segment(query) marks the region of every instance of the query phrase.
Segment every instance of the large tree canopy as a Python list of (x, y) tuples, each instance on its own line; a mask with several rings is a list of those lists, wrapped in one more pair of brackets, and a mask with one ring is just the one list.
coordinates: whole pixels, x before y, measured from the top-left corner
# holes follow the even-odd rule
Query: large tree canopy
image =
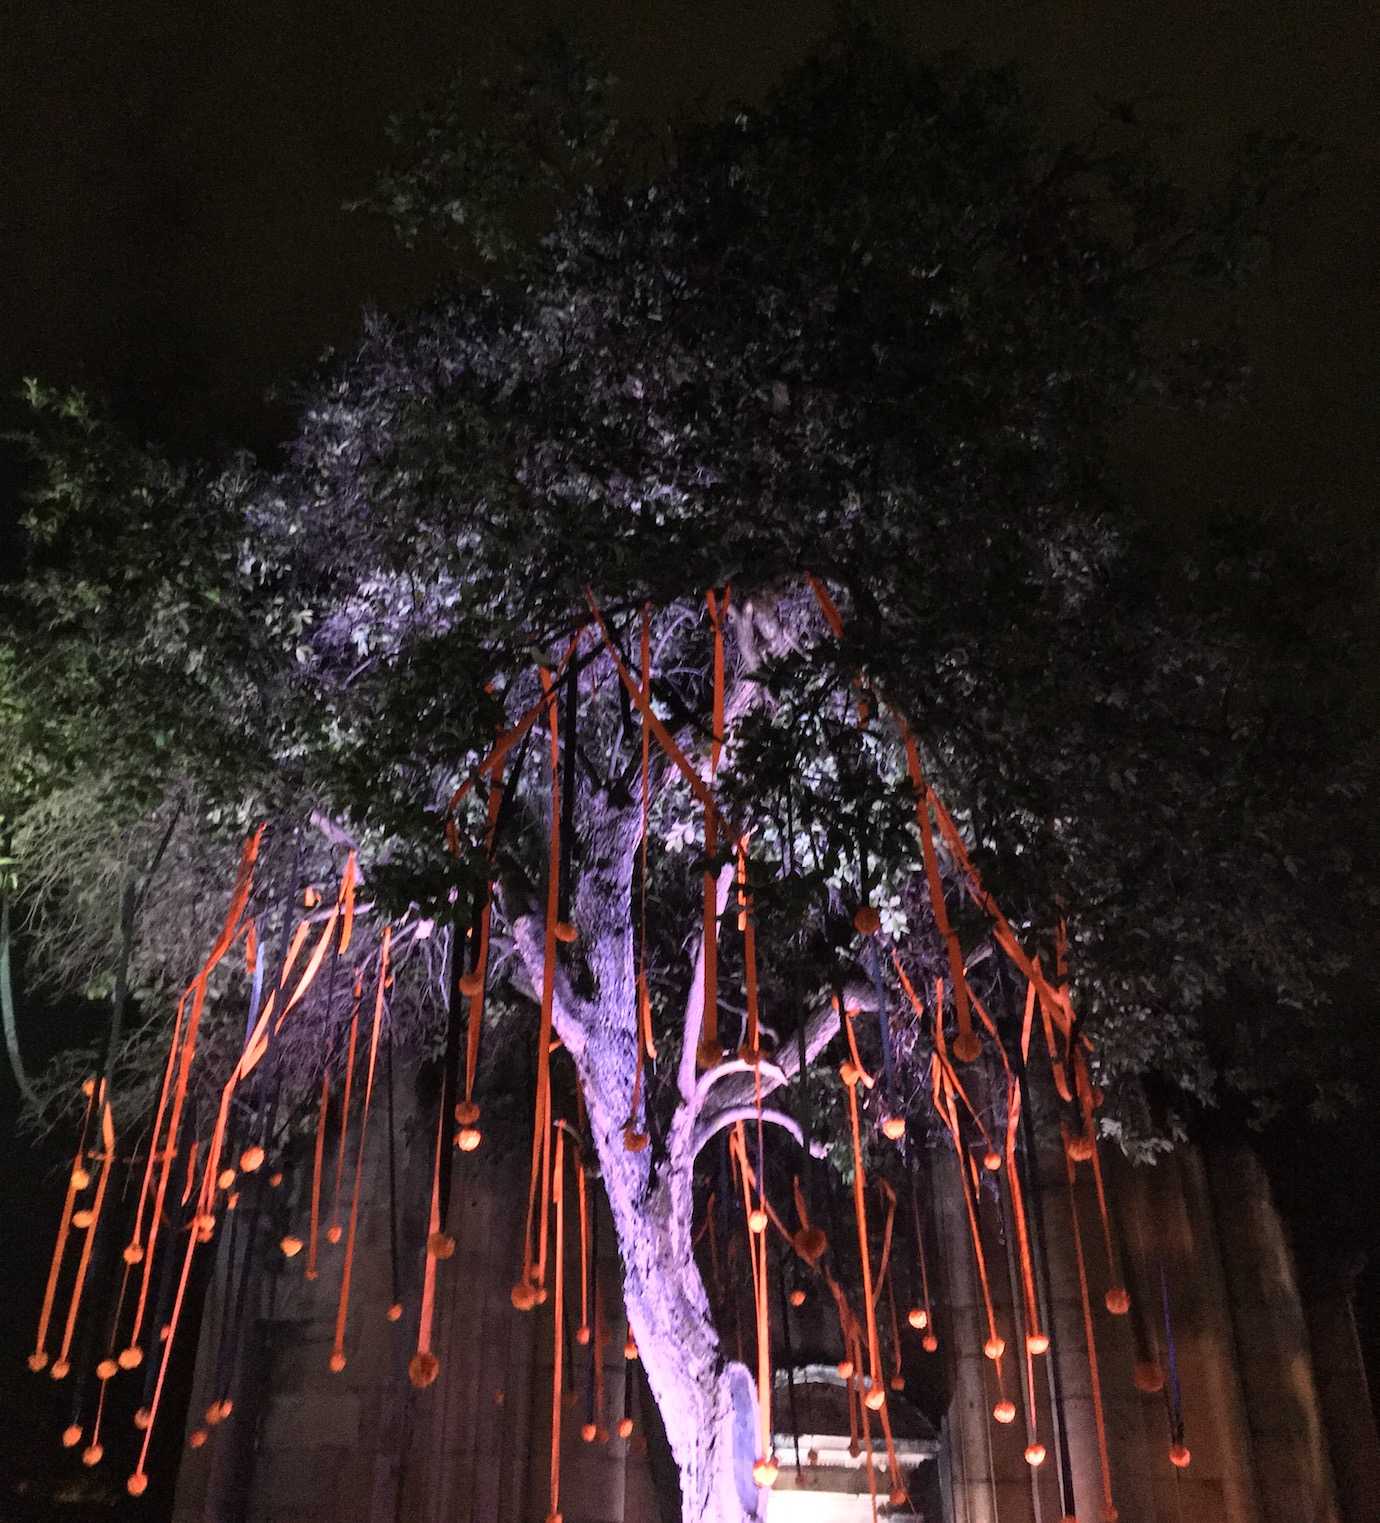
[[(440, 225), (491, 262), (429, 310), (397, 322), (372, 318), (364, 342), (309, 389), (290, 463), (282, 470), (187, 468), (123, 443), (76, 401), (35, 391), (41, 482), (29, 519), (31, 560), (6, 614), (15, 640), (5, 671), (9, 814), (33, 801), (49, 852), (79, 845), (51, 828), (51, 798), (74, 789), (119, 826), (185, 787), (219, 820), (312, 806), (360, 836), (393, 898), (435, 907), (456, 870), (439, 852), (438, 806), (596, 599), (625, 634), (645, 601), (656, 610), (658, 698), (684, 735), (699, 743), (709, 730), (707, 588), (727, 586), (758, 623), (740, 624), (734, 671), (753, 689), (723, 777), (724, 794), (767, 852), (787, 855), (803, 904), (822, 883), (857, 897), (859, 865), (902, 908), (917, 861), (894, 734), (851, 728), (840, 698), (859, 674), (903, 709), (992, 889), (1038, 944), (1067, 915), (1080, 1008), (1098, 1039), (1105, 1079), (1153, 1073), (1205, 1094), (1216, 1062), (1263, 1089), (1295, 1075), (1345, 942), (1346, 816), (1358, 785), (1306, 620), (1309, 597), (1285, 597), (1280, 547), (1237, 529), (1196, 557), (1167, 546), (1120, 505), (1104, 463), (1107, 431), (1133, 402), (1210, 402), (1230, 380), (1221, 333), (1190, 328), (1233, 275), (1254, 183), (1241, 177), (1208, 206), (1166, 183), (1135, 144), (1047, 145), (1007, 75), (916, 67), (857, 37), (791, 78), (762, 108), (658, 137), (618, 132), (601, 81), (569, 53), (509, 89), (482, 130), (460, 97), (434, 111), (378, 199), (409, 235)], [(833, 586), (847, 616), (842, 643), (800, 634), (804, 571)], [(1339, 596), (1294, 544), (1288, 586)]]

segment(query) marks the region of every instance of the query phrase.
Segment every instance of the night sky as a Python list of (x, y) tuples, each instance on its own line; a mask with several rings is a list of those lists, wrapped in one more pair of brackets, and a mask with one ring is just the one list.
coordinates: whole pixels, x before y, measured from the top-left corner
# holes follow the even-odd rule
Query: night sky
[[(580, 4), (414, 1), (394, 8), (369, 0), (235, 0), (220, 6), (177, 0), (94, 5), (73, 0), (7, 0), (0, 24), (0, 424), (19, 420), (10, 399), (26, 374), (104, 394), (131, 429), (180, 449), (274, 448), (290, 429), (291, 406), (265, 402), (266, 388), (301, 374), (329, 346), (348, 346), (364, 304), (399, 310), (435, 289), (442, 266), (401, 250), (389, 230), (340, 206), (367, 190), (387, 151), (382, 126), (465, 64), (478, 68), (543, 21), (569, 20), (606, 49), (631, 113), (675, 102), (696, 111), (757, 94), (828, 29), (829, 5), (818, 0), (585, 0)], [(904, 7), (906, 33), (926, 52), (964, 47), (986, 62), (1014, 60), (1055, 124), (1077, 131), (1107, 102), (1140, 101), (1145, 119), (1179, 125), (1173, 151), (1186, 178), (1200, 182), (1241, 132), (1297, 133), (1322, 148), (1315, 199), (1285, 215), (1270, 259), (1238, 303), (1256, 379), (1235, 417), (1133, 427), (1119, 446), (1128, 492), (1186, 527), (1225, 504), (1327, 517), (1339, 538), (1371, 524), (1380, 429), (1375, 418), (1380, 332), (1380, 152), (1376, 137), (1380, 12), (1363, 0), (1162, 0), (1142, 6), (1069, 0), (953, 0)], [(34, 1234), (27, 1211), (37, 1159), (9, 1137), (13, 1088), (0, 1078), (0, 1249), (6, 1308), (0, 1327), (0, 1406), (10, 1427), (0, 1447), (0, 1499), (13, 1475), (52, 1473), (30, 1450), (55, 1445), (52, 1416), (21, 1363), (50, 1230), (46, 1209)], [(13, 523), (18, 469), (0, 458), (0, 530)]]

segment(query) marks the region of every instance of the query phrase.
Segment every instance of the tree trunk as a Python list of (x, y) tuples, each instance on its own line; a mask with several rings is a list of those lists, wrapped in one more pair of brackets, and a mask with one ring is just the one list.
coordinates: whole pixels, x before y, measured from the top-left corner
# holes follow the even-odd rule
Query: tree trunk
[[(756, 1454), (757, 1405), (753, 1377), (742, 1364), (725, 1359), (692, 1247), (695, 1108), (681, 1101), (664, 1146), (631, 1153), (625, 1145), (637, 1051), (636, 971), (632, 919), (632, 885), (641, 813), (599, 794), (582, 807), (582, 839), (589, 857), (576, 894), (575, 919), (591, 989), (577, 992), (563, 973), (557, 979), (553, 1017), (556, 1030), (577, 1067), (621, 1254), (627, 1315), (680, 1475), (684, 1523), (745, 1523), (765, 1517), (764, 1496), (751, 1476)], [(541, 988), (543, 931), (538, 915), (516, 917), (515, 936), (530, 978)]]
[(692, 1196), (689, 1126), (680, 1129), (654, 1183), (649, 1170), (628, 1167), (646, 1154), (629, 1154), (623, 1146), (621, 1125), (597, 1136), (605, 1185), (622, 1253), (628, 1318), (680, 1472), (683, 1519), (730, 1523), (764, 1516), (763, 1496), (752, 1477), (757, 1441), (757, 1405), (752, 1374), (741, 1364), (725, 1360), (691, 1244)]

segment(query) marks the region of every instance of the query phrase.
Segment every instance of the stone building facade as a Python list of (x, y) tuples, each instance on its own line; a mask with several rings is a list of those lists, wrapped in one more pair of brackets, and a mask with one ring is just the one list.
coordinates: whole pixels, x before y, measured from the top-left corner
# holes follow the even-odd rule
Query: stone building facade
[[(294, 1260), (256, 1285), (231, 1389), (236, 1415), (183, 1460), (174, 1515), (179, 1523), (538, 1523), (549, 1511), (551, 1349), (550, 1308), (514, 1313), (508, 1293), (520, 1255), (527, 1179), (521, 1158), (486, 1157), (455, 1168), (449, 1226), (458, 1248), (439, 1268), (435, 1344), (443, 1373), (421, 1392), (408, 1382), (409, 1322), (385, 1318), (394, 1293), (388, 1189), (380, 1157), (364, 1182), (346, 1368), (329, 1371), (340, 1248), (324, 1249), (321, 1276), (309, 1283)], [(1380, 1516), (1380, 1451), (1346, 1287), (1302, 1301), (1286, 1237), (1261, 1166), (1246, 1148), (1203, 1154), (1187, 1147), (1150, 1169), (1106, 1160), (1124, 1271), (1166, 1361), (1166, 1306), (1191, 1464), (1170, 1465), (1165, 1395), (1139, 1391), (1131, 1378), (1137, 1355), (1132, 1318), (1105, 1315), (1096, 1263), (1096, 1204), (1087, 1181), (1080, 1186), (1113, 1501), (1121, 1523), (1371, 1523)], [(911, 1497), (893, 1510), (881, 1477), (879, 1515), (937, 1523), (1057, 1523), (1067, 1515), (1059, 1476), (1071, 1480), (1077, 1519), (1097, 1523), (1105, 1514), (1085, 1328), (1062, 1157), (1055, 1152), (1040, 1171), (1048, 1225), (1041, 1291), (1054, 1348), (1034, 1365), (1047, 1462), (1035, 1469), (1025, 1462), (1026, 1429), (992, 1422), (994, 1366), (982, 1353), (985, 1322), (953, 1159), (933, 1158), (930, 1190), (939, 1353), (926, 1357), (915, 1334), (905, 1345), (906, 1392), (893, 1398), (898, 1450)], [(677, 1523), (676, 1473), (635, 1360), (626, 1359), (611, 1230), (598, 1235), (606, 1324), (602, 1355), (603, 1411), (591, 1413), (594, 1380), (589, 1349), (566, 1348), (572, 1386), (562, 1417), (561, 1510), (565, 1523)], [(831, 1375), (805, 1318), (790, 1356), (778, 1346), (775, 1414), (781, 1474), (769, 1511), (774, 1523), (865, 1523), (874, 1510), (865, 1457), (850, 1451), (845, 1402), (830, 1397)], [(189, 1427), (196, 1427), (226, 1364), (219, 1332), (234, 1279), (224, 1246), (205, 1314)], [(987, 1257), (999, 1318), (1010, 1306), (1017, 1277), (1000, 1230), (988, 1223)], [(400, 1200), (424, 1197), (425, 1146), (412, 1147)], [(404, 1218), (403, 1240), (416, 1244), (423, 1224)], [(415, 1305), (416, 1284), (403, 1284), (402, 1298)], [(595, 1442), (580, 1434), (593, 1414)]]

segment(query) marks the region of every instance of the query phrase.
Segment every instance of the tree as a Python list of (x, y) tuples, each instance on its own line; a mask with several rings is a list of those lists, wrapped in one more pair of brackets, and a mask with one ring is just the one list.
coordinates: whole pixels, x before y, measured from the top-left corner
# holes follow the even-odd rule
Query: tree
[[(510, 92), (482, 130), (444, 105), (379, 198), (409, 234), (437, 224), (472, 240), (457, 293), (401, 323), (371, 317), (361, 346), (317, 380), (283, 467), (185, 468), (123, 443), (77, 403), (36, 392), (40, 463), (6, 726), (28, 771), (30, 835), (58, 776), (87, 787), (73, 828), (99, 814), (152, 840), (180, 798), (172, 854), (197, 915), (214, 923), (237, 829), (272, 818), (256, 889), (259, 920), (288, 922), (301, 888), (354, 848), (370, 903), (355, 956), (366, 966), (387, 922), (398, 950), (391, 1018), (423, 1044), (446, 1032), (444, 1105), (458, 1092), (464, 932), (490, 918), (484, 1047), (491, 1067), (541, 1008), (574, 1067), (623, 1256), (629, 1317), (680, 1468), (686, 1517), (754, 1517), (749, 1375), (724, 1359), (692, 1247), (696, 1158), (707, 1140), (750, 1114), (806, 1143), (828, 1134), (841, 1095), (817, 1065), (848, 1010), (865, 1012), (865, 1056), (886, 1075), (868, 1110), (924, 1121), (933, 1037), (897, 982), (905, 969), (932, 1022), (935, 978), (973, 989), (1008, 1040), (1018, 1015), (978, 873), (1028, 955), (1060, 978), (1063, 924), (1077, 1015), (1063, 1057), (1086, 1050), (1112, 1128), (1147, 1146), (1176, 1126), (1160, 1087), (1207, 1098), (1222, 1066), (1272, 1094), (1280, 1059), (1328, 1094), (1335, 1080), (1314, 1049), (1328, 970), (1346, 936), (1311, 907), (1350, 865), (1335, 836), (1317, 849), (1315, 797), (1344, 814), (1360, 803), (1367, 757), (1342, 745), (1334, 708), (1291, 683), (1316, 648), (1252, 624), (1255, 571), (1227, 556), (1185, 591), (1185, 559), (1119, 505), (1104, 459), (1108, 428), (1145, 397), (1198, 405), (1220, 394), (1233, 370), (1222, 336), (1182, 340), (1184, 292), (1220, 288), (1237, 271), (1243, 179), (1214, 205), (1193, 204), (1150, 168), (1138, 144), (1046, 145), (1009, 76), (918, 66), (863, 32), (803, 67), (762, 108), (651, 140), (619, 133), (601, 80), (569, 53)], [(280, 1086), (309, 1093), (340, 1015), (314, 992), (275, 1058)], [(195, 965), (170, 915), (150, 916), (135, 963), (145, 999)], [(1246, 1054), (1227, 999), (1288, 1006), (1277, 1051)], [(932, 893), (913, 759), (952, 813)], [(230, 978), (202, 1068), (233, 1060), (241, 1027)], [(56, 845), (45, 856), (55, 885), (77, 876), (81, 851)], [(728, 992), (751, 979), (748, 1012), (734, 1042)], [(660, 1063), (642, 1073), (644, 990)]]

